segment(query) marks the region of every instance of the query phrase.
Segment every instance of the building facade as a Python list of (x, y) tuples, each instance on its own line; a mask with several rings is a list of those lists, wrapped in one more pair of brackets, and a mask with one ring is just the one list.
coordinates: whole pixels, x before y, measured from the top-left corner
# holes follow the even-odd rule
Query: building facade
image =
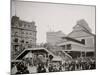
[(36, 46), (36, 32), (37, 34), (36, 29), (35, 22), (28, 22), (20, 20), (20, 18), (16, 16), (12, 16), (11, 21), (11, 52), (13, 55), (11, 56), (16, 55), (17, 52), (18, 54), (23, 50), (26, 48), (32, 48)]
[(81, 19), (83, 20), (79, 20), (75, 26), (73, 27), (73, 31), (66, 36), (68, 37), (63, 37), (63, 39), (66, 39), (66, 42), (65, 42), (58, 44), (63, 50), (71, 56), (73, 57), (71, 58), (84, 57), (95, 57), (95, 41), (96, 43), (95, 39), (96, 41), (95, 34), (92, 33), (90, 28), (85, 20)]
[(53, 44), (51, 45), (55, 45), (64, 41), (65, 40), (61, 38), (65, 36), (66, 36), (62, 31), (59, 31), (55, 32), (47, 32), (46, 36), (47, 42), (48, 43)]

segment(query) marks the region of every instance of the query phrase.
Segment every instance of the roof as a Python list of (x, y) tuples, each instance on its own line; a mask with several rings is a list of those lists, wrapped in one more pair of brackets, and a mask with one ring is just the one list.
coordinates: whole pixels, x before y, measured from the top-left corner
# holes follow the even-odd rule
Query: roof
[[(81, 51), (85, 52), (83, 51), (88, 52), (94, 52), (95, 50), (95, 48), (93, 47), (82, 47), (77, 45), (75, 46), (79, 48), (75, 49), (71, 49), (70, 51), (79, 51), (79, 52)], [(65, 52), (70, 50), (65, 49), (67, 50), (64, 50)], [(80, 50), (80, 49), (81, 49), (82, 50)]]
[[(81, 28), (86, 31), (89, 32), (91, 32), (92, 31), (88, 24), (84, 19), (81, 19), (77, 21), (77, 24), (72, 28), (75, 29), (79, 30)], [(77, 26), (78, 26), (78, 27), (77, 28)]]
[(76, 38), (82, 37), (95, 36), (93, 33), (87, 32), (84, 30), (75, 31), (73, 30), (72, 32), (67, 35), (67, 37), (71, 37)]
[(65, 39), (75, 42), (82, 44), (84, 44), (82, 42), (73, 38), (69, 37), (63, 37), (63, 39)]
[(24, 57), (25, 55), (31, 51), (36, 51), (34, 52), (39, 51), (44, 51), (52, 55), (52, 56), (56, 56), (54, 54), (45, 48), (41, 48), (43, 47), (39, 48), (28, 48), (26, 49), (18, 55), (15, 59), (20, 59)]
[(79, 19), (81, 20), (78, 20), (76, 24), (73, 28), (73, 31), (66, 36), (71, 37), (78, 37), (89, 36), (93, 36), (95, 34), (93, 34), (91, 29), (88, 24), (84, 19)]

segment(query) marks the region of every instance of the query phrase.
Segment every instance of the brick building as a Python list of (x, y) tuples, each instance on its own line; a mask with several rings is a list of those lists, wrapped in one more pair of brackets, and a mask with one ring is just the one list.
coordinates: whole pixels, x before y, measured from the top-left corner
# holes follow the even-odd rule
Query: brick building
[(11, 47), (12, 57), (15, 57), (12, 55), (17, 55), (18, 54), (26, 48), (32, 48), (36, 46), (36, 33), (37, 33), (36, 29), (35, 22), (29, 22), (21, 20), (20, 19), (20, 18), (16, 16), (12, 16), (11, 21)]

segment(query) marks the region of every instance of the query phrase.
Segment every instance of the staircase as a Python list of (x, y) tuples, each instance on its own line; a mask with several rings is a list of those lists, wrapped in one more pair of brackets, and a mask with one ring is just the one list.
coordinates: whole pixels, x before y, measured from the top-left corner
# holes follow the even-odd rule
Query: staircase
[(21, 51), (11, 52), (11, 58), (12, 60), (16, 58), (22, 51), (25, 51), (23, 50), (19, 50)]

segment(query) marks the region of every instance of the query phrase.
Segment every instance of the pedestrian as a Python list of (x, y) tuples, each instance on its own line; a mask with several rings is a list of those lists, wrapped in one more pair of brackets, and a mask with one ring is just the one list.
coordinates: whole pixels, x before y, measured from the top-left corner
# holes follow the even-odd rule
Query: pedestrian
[(23, 74), (29, 74), (29, 71), (25, 65), (23, 72)]

